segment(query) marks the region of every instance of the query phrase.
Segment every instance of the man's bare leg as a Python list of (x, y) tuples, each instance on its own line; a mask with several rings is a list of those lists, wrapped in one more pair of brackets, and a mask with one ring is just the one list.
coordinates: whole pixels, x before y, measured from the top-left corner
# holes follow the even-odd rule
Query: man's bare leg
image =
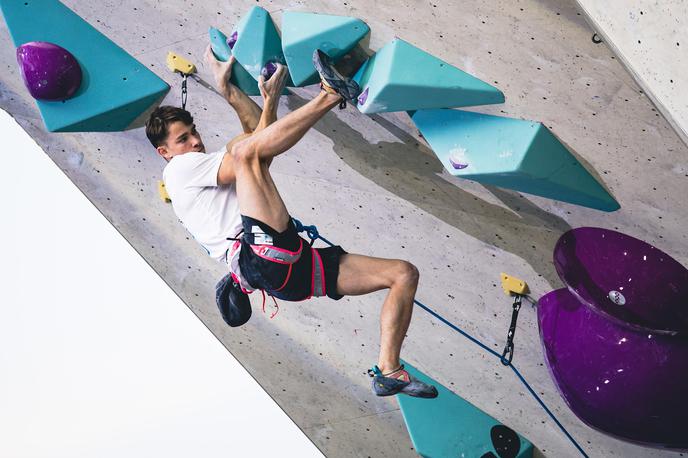
[(289, 222), (289, 215), (269, 172), (268, 164), (271, 159), (286, 151), (299, 141), (314, 124), (341, 101), (340, 96), (322, 92), (307, 104), (260, 130), (258, 129), (249, 137), (234, 144), (231, 149), (236, 177), (237, 196), (241, 213), (263, 222), (279, 232), (285, 230)]
[(391, 372), (400, 366), (400, 355), (401, 347), (410, 323), (413, 309), (413, 302), (418, 284), (419, 276), (417, 268), (407, 261), (377, 258), (353, 254), (346, 254), (341, 258), (337, 283), (337, 293), (344, 295), (363, 295), (389, 287), (389, 291), (382, 305), (380, 324), (380, 349), (378, 366), (383, 373)]

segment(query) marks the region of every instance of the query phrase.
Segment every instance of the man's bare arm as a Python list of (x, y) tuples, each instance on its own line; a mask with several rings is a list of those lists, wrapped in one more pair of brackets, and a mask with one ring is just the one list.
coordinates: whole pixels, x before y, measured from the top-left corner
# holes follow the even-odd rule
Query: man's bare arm
[(234, 87), (229, 96), (224, 96), (228, 102), (236, 112), (238, 116), (244, 132), (249, 134), (253, 132), (258, 125), (262, 112), (261, 108), (249, 97), (242, 91), (238, 88)]
[[(255, 133), (258, 133), (276, 121), (277, 117), (277, 111), (280, 97), (286, 82), (287, 70), (285, 66), (278, 64), (277, 69), (269, 81), (266, 82), (262, 76), (259, 79), (258, 86), (264, 101), (264, 107), (255, 128), (252, 133), (245, 133), (234, 138), (227, 144), (225, 153), (218, 174), (218, 184), (224, 185), (233, 183), (236, 178), (234, 167), (234, 162), (231, 152), (234, 144), (247, 139)], [(272, 158), (265, 162), (268, 166), (272, 163)]]
[(261, 75), (258, 82), (259, 89), (264, 101), (264, 107), (258, 123), (253, 133), (259, 132), (277, 120), (277, 110), (280, 97), (286, 83), (287, 68), (279, 63), (275, 72), (272, 76), (270, 80), (266, 82), (263, 76)]
[(261, 109), (255, 102), (236, 86), (230, 83), (231, 74), (233, 66), (236, 60), (232, 55), (228, 62), (222, 62), (216, 59), (210, 45), (206, 48), (205, 59), (211, 70), (215, 79), (218, 90), (229, 104), (233, 107), (239, 118), (244, 133), (252, 133), (258, 124), (262, 111)]

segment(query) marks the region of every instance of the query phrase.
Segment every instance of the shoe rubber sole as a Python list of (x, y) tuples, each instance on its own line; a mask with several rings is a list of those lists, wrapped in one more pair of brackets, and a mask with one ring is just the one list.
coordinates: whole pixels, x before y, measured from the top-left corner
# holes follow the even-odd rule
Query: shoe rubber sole
[(349, 101), (354, 101), (359, 96), (361, 91), (359, 86), (355, 81), (340, 74), (334, 67), (328, 55), (317, 48), (313, 54), (313, 63), (322, 80), (330, 87), (345, 99)]

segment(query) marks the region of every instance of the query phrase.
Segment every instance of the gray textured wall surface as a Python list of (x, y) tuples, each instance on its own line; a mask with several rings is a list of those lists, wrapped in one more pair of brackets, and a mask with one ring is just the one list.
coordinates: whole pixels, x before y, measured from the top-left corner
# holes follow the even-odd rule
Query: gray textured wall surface
[[(497, 350), (502, 350), (512, 307), (497, 283), (500, 270), (528, 280), (536, 297), (562, 285), (551, 263), (553, 245), (561, 234), (572, 227), (595, 226), (616, 229), (654, 244), (688, 265), (685, 225), (688, 214), (688, 150), (609, 49), (591, 42), (591, 31), (574, 0), (468, 1), (254, 1), (214, 2), (127, 0), (93, 2), (69, 0), (65, 3), (173, 86), (164, 103), (179, 104), (180, 78), (167, 70), (163, 62), (168, 49), (186, 55), (198, 65), (201, 77), (212, 80), (201, 60), (209, 25), (228, 31), (253, 4), (267, 8), (279, 26), (282, 11), (289, 9), (355, 16), (367, 22), (373, 31), (363, 46), (375, 51), (396, 35), (505, 91), (506, 104), (475, 109), (481, 112), (542, 121), (603, 181), (623, 207), (610, 214), (460, 180), (447, 175), (405, 114), (364, 116), (351, 109), (329, 113), (290, 151), (276, 159), (271, 170), (292, 214), (352, 252), (408, 259), (418, 266), (422, 277), (417, 298)], [(318, 299), (303, 303), (283, 303), (274, 320), (260, 313), (260, 297), (254, 297), (254, 318), (245, 326), (235, 330), (224, 325), (215, 306), (213, 286), (224, 272), (223, 266), (210, 259), (179, 224), (170, 206), (159, 200), (156, 185), (165, 162), (153, 152), (142, 129), (116, 133), (53, 134), (45, 132), (37, 109), (21, 81), (5, 24), (0, 25), (0, 106), (11, 113), (61, 168), (328, 457), (415, 456), (395, 399), (374, 398), (364, 371), (377, 361), (379, 316), (383, 293), (334, 301)], [(575, 450), (511, 372), (465, 339), (418, 308), (414, 314), (402, 356), (469, 401), (529, 438), (548, 457), (576, 456)], [(590, 429), (574, 416), (558, 394), (544, 364), (534, 308), (523, 307), (516, 335), (515, 364), (591, 456), (669, 456), (675, 454), (624, 443)], [(241, 130), (236, 117), (221, 98), (190, 81), (188, 106), (209, 150), (218, 149)], [(316, 90), (309, 87), (281, 100), (280, 116), (302, 105)]]
[(683, 139), (688, 144), (688, 66), (688, 3), (683, 0), (664, 1), (644, 0), (597, 2), (590, 0), (579, 0), (578, 2), (594, 27), (627, 66), (632, 74)]

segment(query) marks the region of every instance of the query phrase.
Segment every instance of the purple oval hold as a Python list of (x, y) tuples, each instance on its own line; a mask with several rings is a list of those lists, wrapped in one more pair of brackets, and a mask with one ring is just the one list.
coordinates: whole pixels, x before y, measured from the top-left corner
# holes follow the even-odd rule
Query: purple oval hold
[(459, 170), (467, 168), (469, 164), (466, 161), (466, 151), (463, 147), (459, 147), (450, 151), (449, 158), (448, 158), (450, 163), (454, 169)]
[(602, 228), (584, 227), (571, 230), (562, 235), (554, 248), (554, 262), (557, 272), (567, 287), (552, 291), (538, 301), (538, 321), (547, 363), (559, 391), (573, 412), (587, 424), (599, 430), (622, 439), (650, 446), (683, 450), (688, 449), (688, 437), (685, 432), (688, 421), (688, 398), (685, 394), (685, 381), (688, 377), (688, 270), (672, 257), (646, 242), (622, 233)]
[(270, 61), (265, 64), (265, 65), (261, 70), (261, 74), (266, 81), (270, 79), (277, 69), (277, 65), (274, 62)]
[(459, 169), (464, 169), (469, 166), (467, 165), (469, 164), (457, 162), (455, 161), (451, 158), (449, 158), (449, 160), (453, 168), (456, 169), (461, 170)]
[(595, 310), (624, 325), (656, 333), (679, 334), (688, 337), (688, 270), (672, 257), (646, 242), (616, 231), (591, 227), (581, 227), (569, 231), (561, 236), (554, 249), (554, 265), (560, 277), (575, 296)]
[(688, 422), (688, 398), (685, 394), (685, 381), (688, 376), (688, 342), (685, 338), (632, 329), (608, 318), (581, 301), (567, 287), (548, 293), (539, 300), (537, 312), (541, 339), (548, 368), (560, 393), (573, 412), (585, 423), (598, 430), (624, 440), (655, 447), (683, 450), (688, 448), (688, 439), (685, 426)]
[(366, 88), (359, 96), (357, 100), (359, 105), (364, 105), (367, 100), (369, 92), (369, 88)]
[(233, 49), (238, 39), (238, 32), (234, 31), (227, 40), (226, 42), (230, 49)]
[(53, 43), (36, 41), (23, 44), (17, 50), (17, 59), (24, 82), (31, 95), (37, 99), (54, 101), (67, 99), (73, 96), (80, 87), (82, 80), (82, 70), (75, 57), (67, 50)]

